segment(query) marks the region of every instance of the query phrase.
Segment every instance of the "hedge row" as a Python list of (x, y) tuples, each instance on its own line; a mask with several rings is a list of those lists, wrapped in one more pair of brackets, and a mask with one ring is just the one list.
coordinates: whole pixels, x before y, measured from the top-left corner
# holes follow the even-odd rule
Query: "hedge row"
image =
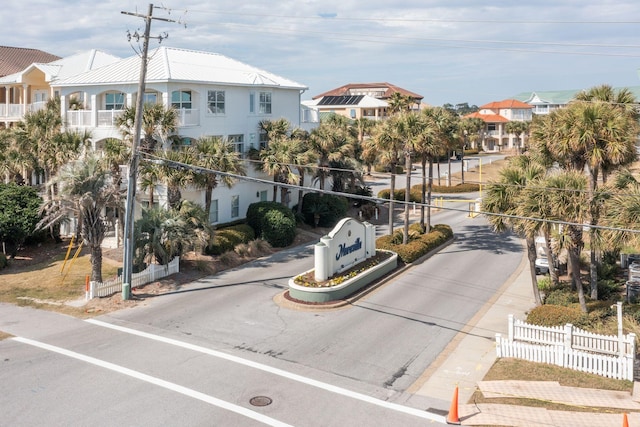
[(396, 231), (393, 235), (388, 235), (382, 236), (376, 240), (376, 248), (389, 250), (397, 253), (401, 260), (405, 263), (410, 263), (425, 255), (432, 250), (435, 249), (453, 237), (452, 229), (447, 225), (439, 224), (432, 227), (429, 233), (423, 234), (421, 232), (420, 225), (416, 223), (411, 225), (409, 235), (410, 239), (407, 244), (402, 244), (403, 230)]
[[(432, 193), (446, 194), (449, 193), (466, 193), (479, 191), (479, 184), (464, 183), (466, 184), (460, 184), (453, 186), (446, 186), (432, 185)], [(422, 198), (422, 184), (418, 184), (411, 187), (410, 192), (410, 202), (420, 203)], [(404, 188), (394, 190), (394, 200), (404, 201), (406, 192)], [(390, 189), (385, 189), (378, 192), (378, 197), (384, 199), (389, 199)]]

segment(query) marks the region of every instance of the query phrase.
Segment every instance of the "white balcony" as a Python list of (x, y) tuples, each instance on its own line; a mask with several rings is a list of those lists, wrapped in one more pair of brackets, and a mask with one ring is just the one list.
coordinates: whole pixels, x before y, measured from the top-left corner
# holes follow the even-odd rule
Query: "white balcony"
[(178, 127), (193, 126), (199, 126), (199, 109), (177, 109), (176, 111), (178, 119)]
[(124, 110), (98, 110), (97, 125), (99, 127), (116, 127), (116, 120), (119, 116), (123, 114)]
[(73, 127), (88, 127), (92, 125), (92, 110), (68, 110), (66, 114), (68, 126)]
[(24, 116), (25, 108), (24, 104), (0, 104), (0, 118), (7, 118), (20, 119)]

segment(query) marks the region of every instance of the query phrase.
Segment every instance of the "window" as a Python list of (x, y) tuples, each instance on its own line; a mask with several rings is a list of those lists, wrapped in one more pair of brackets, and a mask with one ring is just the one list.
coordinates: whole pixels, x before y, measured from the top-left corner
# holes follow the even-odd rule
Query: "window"
[(351, 119), (355, 119), (356, 117), (356, 110), (354, 109), (350, 109), (350, 117)]
[(234, 150), (242, 155), (244, 154), (244, 135), (242, 134), (237, 134), (235, 135), (229, 135), (228, 137), (228, 141), (232, 144), (234, 145)]
[(271, 100), (272, 97), (270, 92), (260, 92), (259, 97), (259, 114), (271, 114), (272, 110), (271, 106), (272, 98)]
[(497, 127), (495, 123), (488, 123), (487, 126), (487, 130), (491, 132), (492, 131), (496, 131), (497, 129)]
[(143, 103), (146, 104), (156, 104), (157, 102), (157, 93), (155, 92), (148, 92), (143, 94)]
[(107, 93), (105, 96), (105, 110), (120, 110), (124, 109), (124, 103), (125, 97), (124, 93)]
[(235, 218), (239, 217), (239, 195), (233, 195), (231, 199), (231, 218)]
[(250, 92), (249, 101), (249, 112), (252, 114), (256, 113), (255, 112), (255, 94), (254, 92)]
[(268, 135), (266, 132), (262, 131), (259, 135), (259, 150), (262, 150), (267, 148), (268, 144)]
[(211, 201), (210, 211), (209, 216), (209, 222), (212, 223), (216, 223), (219, 221), (218, 212), (218, 199), (216, 199)]
[(268, 194), (267, 190), (262, 190), (264, 191), (260, 191), (259, 195), (261, 203), (262, 202), (267, 201), (267, 198)]
[(225, 91), (220, 91), (208, 90), (208, 112), (212, 114), (225, 114)]
[(172, 107), (179, 109), (192, 109), (192, 96), (191, 91), (173, 91), (171, 97)]

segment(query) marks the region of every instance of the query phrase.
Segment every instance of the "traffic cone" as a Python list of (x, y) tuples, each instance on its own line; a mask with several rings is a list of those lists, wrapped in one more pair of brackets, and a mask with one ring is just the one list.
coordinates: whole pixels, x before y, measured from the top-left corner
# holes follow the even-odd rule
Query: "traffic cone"
[(628, 418), (627, 414), (625, 412), (623, 415), (623, 422), (622, 427), (629, 427)]
[(461, 423), (459, 419), (458, 412), (458, 386), (456, 386), (451, 404), (449, 412), (446, 419), (447, 424), (460, 425)]

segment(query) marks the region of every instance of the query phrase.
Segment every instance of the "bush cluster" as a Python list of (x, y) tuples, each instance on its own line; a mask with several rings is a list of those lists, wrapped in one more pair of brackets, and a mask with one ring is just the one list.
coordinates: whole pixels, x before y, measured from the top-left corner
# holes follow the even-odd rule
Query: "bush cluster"
[(294, 240), (296, 233), (296, 221), (293, 212), (287, 207), (275, 202), (264, 201), (251, 204), (248, 208), (247, 213), (247, 222), (254, 230), (256, 236), (261, 237), (274, 247), (282, 247), (290, 245)]
[[(479, 191), (479, 184), (466, 183), (464, 184), (458, 184), (454, 186), (446, 186), (432, 185), (432, 193), (444, 194), (451, 193), (462, 193), (475, 192)], [(418, 184), (411, 187), (410, 192), (410, 202), (420, 203), (422, 199), (422, 184)], [(404, 201), (405, 199), (406, 190), (403, 188), (394, 190), (394, 200)], [(389, 189), (383, 189), (378, 194), (378, 198), (389, 199), (390, 191)]]
[(253, 228), (245, 223), (232, 226), (216, 230), (213, 237), (205, 249), (205, 253), (209, 255), (220, 255), (223, 253), (234, 250), (235, 247), (240, 244), (245, 244), (255, 239), (255, 233)]
[[(303, 198), (302, 212), (305, 223), (312, 226), (329, 227), (333, 227), (338, 221), (346, 216), (349, 207), (347, 198), (332, 195), (313, 193), (306, 193)], [(317, 221), (316, 225), (316, 215), (318, 216)]]
[(406, 244), (402, 244), (402, 230), (390, 235), (382, 236), (376, 240), (376, 248), (389, 250), (397, 253), (401, 260), (406, 263), (411, 263), (452, 238), (453, 234), (452, 229), (447, 225), (440, 224), (432, 227), (429, 233), (422, 234), (419, 223), (410, 225), (409, 242)]
[(543, 326), (561, 326), (570, 323), (578, 327), (583, 327), (589, 324), (589, 317), (577, 307), (568, 307), (556, 305), (544, 304), (544, 305), (536, 307), (530, 311), (527, 317), (527, 323)]

